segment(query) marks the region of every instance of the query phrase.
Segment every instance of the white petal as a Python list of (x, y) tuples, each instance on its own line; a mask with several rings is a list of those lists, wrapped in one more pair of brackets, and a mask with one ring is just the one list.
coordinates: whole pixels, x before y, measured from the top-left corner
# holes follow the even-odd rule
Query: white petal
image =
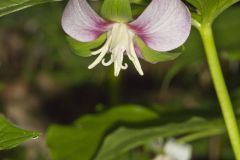
[(96, 55), (99, 54), (99, 55), (95, 61), (90, 65), (89, 64), (88, 69), (92, 69), (93, 68), (102, 61), (102, 62), (104, 61), (104, 57), (107, 53), (108, 52), (110, 43), (111, 43), (112, 37), (110, 36), (107, 40), (105, 44), (104, 43), (103, 47), (98, 50), (94, 52), (92, 52), (92, 55)]
[(169, 156), (165, 155), (159, 155), (152, 160), (172, 160)]
[(180, 144), (176, 142), (173, 140), (168, 140), (164, 147), (164, 149), (165, 153), (173, 159), (176, 160), (190, 160), (192, 155), (192, 146), (188, 144)]
[(188, 9), (185, 5), (181, 0), (152, 0), (152, 1), (143, 13), (134, 21), (130, 23), (130, 27), (140, 36), (149, 47), (155, 50), (160, 51), (167, 51), (175, 49), (182, 45), (186, 40), (190, 34), (191, 24), (191, 15)]
[(130, 47), (129, 58), (133, 63), (136, 69), (141, 76), (145, 75), (144, 74), (143, 71), (141, 67), (141, 65), (138, 59), (137, 55), (135, 51), (133, 42), (131, 42)]
[(106, 30), (109, 24), (99, 16), (95, 12), (90, 6), (87, 2), (86, 0), (69, 0), (69, 1), (64, 11), (62, 19), (62, 26), (64, 30), (68, 35), (77, 40), (84, 42), (86, 42), (94, 40), (101, 34)]

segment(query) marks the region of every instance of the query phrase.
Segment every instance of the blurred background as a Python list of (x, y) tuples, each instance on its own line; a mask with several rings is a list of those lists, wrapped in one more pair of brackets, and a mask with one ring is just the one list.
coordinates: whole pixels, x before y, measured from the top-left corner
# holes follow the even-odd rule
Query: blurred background
[[(200, 37), (197, 31), (193, 28), (190, 36), (184, 47), (184, 52), (178, 59), (168, 62), (153, 64), (141, 61), (145, 75), (141, 78), (132, 66), (127, 70), (121, 72), (118, 78), (113, 77), (113, 68), (100, 66), (88, 71), (87, 67), (95, 58), (83, 58), (75, 55), (67, 43), (65, 34), (61, 28), (60, 22), (65, 2), (58, 3), (46, 4), (34, 7), (5, 16), (0, 19), (0, 111), (13, 122), (22, 128), (38, 131), (42, 133), (41, 137), (37, 140), (30, 141), (15, 149), (0, 152), (0, 160), (46, 160), (51, 159), (45, 140), (45, 136), (49, 127), (53, 124), (70, 125), (78, 118), (86, 114), (95, 113), (123, 104), (138, 104), (154, 110), (162, 114), (173, 122), (186, 119), (193, 116), (203, 116), (208, 118), (221, 117), (221, 115), (206, 61)], [(214, 25), (214, 31), (218, 49), (221, 58), (222, 66), (228, 87), (238, 114), (240, 103), (240, 27), (240, 3), (225, 11), (217, 20)], [(194, 148), (193, 159), (200, 160), (209, 159), (213, 160), (222, 159), (234, 159), (228, 140), (226, 136), (217, 136), (196, 141), (191, 145), (198, 146)], [(128, 154), (124, 159), (149, 159), (149, 153), (138, 149)]]

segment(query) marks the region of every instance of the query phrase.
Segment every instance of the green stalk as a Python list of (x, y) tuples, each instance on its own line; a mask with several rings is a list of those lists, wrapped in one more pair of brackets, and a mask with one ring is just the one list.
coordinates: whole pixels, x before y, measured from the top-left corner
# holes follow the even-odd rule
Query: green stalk
[(236, 119), (233, 108), (227, 88), (225, 82), (220, 64), (218, 56), (214, 39), (211, 26), (209, 23), (208, 25), (204, 25), (199, 28), (205, 49), (206, 54), (208, 63), (212, 77), (214, 85), (217, 95), (221, 108), (225, 123), (228, 133), (230, 140), (236, 159), (236, 160), (240, 160), (240, 137), (237, 120)]
[(120, 89), (121, 78), (121, 74), (120, 76), (116, 78), (113, 74), (114, 70), (114, 67), (110, 67), (112, 68), (108, 71), (107, 75), (108, 73), (108, 89), (109, 87), (108, 91), (109, 101), (111, 106), (115, 106), (119, 104), (120, 100), (121, 88)]
[(201, 139), (213, 136), (219, 135), (224, 133), (225, 131), (224, 127), (220, 128), (215, 128), (208, 130), (203, 131), (195, 133), (182, 137), (178, 139), (177, 138), (177, 142), (182, 143), (187, 143), (198, 140), (199, 139)]

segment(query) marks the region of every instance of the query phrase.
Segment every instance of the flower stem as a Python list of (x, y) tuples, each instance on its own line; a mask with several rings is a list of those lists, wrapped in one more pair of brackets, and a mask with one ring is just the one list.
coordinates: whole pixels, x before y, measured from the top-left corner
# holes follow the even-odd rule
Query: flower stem
[(236, 160), (240, 160), (240, 136), (237, 121), (234, 112), (233, 108), (227, 88), (225, 82), (220, 64), (218, 56), (214, 39), (211, 26), (209, 23), (208, 25), (204, 25), (199, 28), (205, 49), (206, 54), (208, 63), (212, 77), (214, 85), (217, 95), (221, 108), (225, 123), (231, 143), (235, 156)]

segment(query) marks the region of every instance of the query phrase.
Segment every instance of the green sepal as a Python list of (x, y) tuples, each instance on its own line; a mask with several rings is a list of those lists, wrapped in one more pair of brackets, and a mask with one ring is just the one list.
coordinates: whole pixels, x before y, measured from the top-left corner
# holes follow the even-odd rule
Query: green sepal
[(130, 0), (131, 5), (132, 4), (143, 5), (145, 6), (149, 4), (150, 3), (149, 0)]
[(180, 54), (181, 56), (181, 52), (172, 53), (168, 52), (160, 52), (152, 49), (147, 46), (142, 39), (136, 36), (134, 40), (135, 40), (135, 41), (139, 47), (141, 51), (142, 55), (144, 58), (146, 60), (152, 63), (154, 63), (168, 61), (176, 59)]
[(140, 16), (142, 14), (146, 7), (145, 6), (136, 4), (132, 4), (132, 14), (134, 18)]
[(107, 33), (104, 33), (95, 40), (90, 42), (80, 42), (68, 36), (67, 35), (67, 40), (73, 50), (76, 55), (83, 57), (89, 57), (91, 56), (91, 52), (95, 49), (96, 49), (102, 45), (105, 41), (107, 37)]
[(125, 23), (131, 21), (133, 19), (132, 16), (131, 6), (129, 0), (104, 0), (104, 1), (101, 8), (101, 16), (108, 20), (115, 22)]

